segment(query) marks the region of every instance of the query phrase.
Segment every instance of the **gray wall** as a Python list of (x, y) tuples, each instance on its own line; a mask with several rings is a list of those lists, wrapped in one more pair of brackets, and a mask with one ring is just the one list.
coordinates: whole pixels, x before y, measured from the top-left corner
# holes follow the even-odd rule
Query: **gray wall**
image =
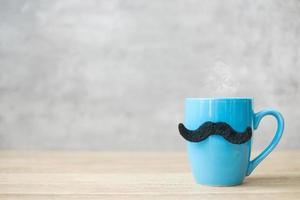
[[(279, 109), (286, 118), (286, 131), (279, 148), (300, 148), (299, 74), (300, 68), (300, 1), (283, 1), (269, 0), (265, 1), (179, 0), (150, 1), (146, 0), (54, 1), (22, 1), (2, 0), (0, 6), (0, 148), (23, 149), (56, 149), (145, 150), (181, 150), (185, 148), (184, 142), (177, 132), (177, 124), (183, 120), (183, 102), (185, 97), (228, 96), (250, 96), (255, 98), (255, 111), (269, 106)], [(269, 142), (275, 129), (275, 119), (265, 118), (254, 138), (255, 147), (261, 148)]]

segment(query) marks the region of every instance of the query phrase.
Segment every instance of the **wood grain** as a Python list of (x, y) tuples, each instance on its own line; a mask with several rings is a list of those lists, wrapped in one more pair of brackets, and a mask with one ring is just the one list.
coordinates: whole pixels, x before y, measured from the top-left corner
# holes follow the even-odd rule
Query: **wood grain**
[(189, 169), (186, 153), (180, 152), (91, 152), (74, 151), (70, 152), (62, 151), (25, 152), (21, 151), (0, 151), (0, 199), (105, 199), (199, 199), (241, 199), (245, 200), (261, 198), (265, 199), (300, 199), (300, 151), (275, 151), (266, 159), (242, 185), (233, 187), (215, 187), (203, 186), (195, 184)]

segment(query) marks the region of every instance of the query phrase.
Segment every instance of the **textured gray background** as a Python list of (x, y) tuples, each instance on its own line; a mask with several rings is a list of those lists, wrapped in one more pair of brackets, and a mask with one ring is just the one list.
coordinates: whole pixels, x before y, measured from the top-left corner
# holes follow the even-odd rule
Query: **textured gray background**
[[(132, 150), (177, 150), (184, 149), (185, 145), (177, 130), (177, 124), (183, 120), (183, 102), (185, 97), (228, 96), (250, 96), (255, 98), (255, 111), (269, 106), (279, 109), (286, 118), (286, 131), (278, 148), (300, 148), (299, 76), (300, 68), (300, 1), (269, 0), (265, 1), (179, 0), (163, 0), (151, 1), (147, 0), (55, 1), (22, 1), (2, 0), (0, 6), (0, 148), (35, 149), (69, 149)], [(266, 118), (255, 135), (255, 147), (261, 148), (269, 142), (275, 129), (275, 119)]]

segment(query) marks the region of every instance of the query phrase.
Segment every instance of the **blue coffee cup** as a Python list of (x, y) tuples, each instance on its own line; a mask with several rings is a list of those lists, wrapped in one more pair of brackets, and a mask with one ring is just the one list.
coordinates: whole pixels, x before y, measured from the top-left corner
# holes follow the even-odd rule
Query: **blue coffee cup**
[[(187, 141), (188, 154), (191, 166), (192, 172), (197, 183), (206, 185), (217, 186), (231, 186), (241, 184), (246, 176), (250, 175), (255, 168), (277, 145), (282, 135), (284, 127), (284, 120), (281, 114), (275, 110), (269, 109), (254, 113), (253, 108), (253, 102), (252, 98), (186, 98), (185, 103), (185, 117), (184, 124), (179, 124), (179, 129), (181, 134)], [(268, 114), (276, 118), (278, 125), (274, 138), (264, 151), (259, 154), (255, 159), (250, 161), (252, 137), (252, 131), (257, 128), (262, 118)]]

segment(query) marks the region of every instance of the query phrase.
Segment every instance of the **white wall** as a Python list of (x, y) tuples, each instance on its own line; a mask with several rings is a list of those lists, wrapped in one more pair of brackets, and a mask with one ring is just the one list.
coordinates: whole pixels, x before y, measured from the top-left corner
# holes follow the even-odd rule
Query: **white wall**
[[(116, 150), (120, 149), (135, 150), (181, 150), (186, 148), (177, 130), (177, 124), (183, 120), (183, 102), (185, 97), (226, 96), (251, 96), (255, 98), (255, 107), (256, 111), (266, 107), (278, 108), (286, 118), (286, 130), (279, 148), (300, 148), (300, 108), (299, 78), (300, 72), (300, 1), (285, 1), (269, 0), (265, 1), (179, 0), (150, 1), (144, 0), (32, 1), (20, 1), (2, 0), (0, 8), (0, 148), (37, 149), (93, 149)], [(263, 120), (260, 130), (255, 133), (255, 146), (262, 148), (270, 140), (275, 129), (274, 119)]]

